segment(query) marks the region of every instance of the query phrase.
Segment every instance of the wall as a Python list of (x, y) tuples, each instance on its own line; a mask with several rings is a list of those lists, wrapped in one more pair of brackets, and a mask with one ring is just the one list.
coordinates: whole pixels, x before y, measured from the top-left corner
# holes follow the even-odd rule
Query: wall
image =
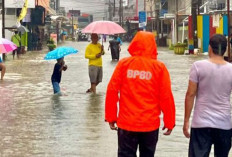
[(203, 52), (208, 52), (208, 50), (209, 40), (212, 35), (216, 33), (218, 34), (222, 34), (223, 35), (228, 36), (228, 19), (226, 15), (220, 15), (219, 22), (219, 27), (213, 27), (213, 15), (200, 15), (198, 16), (197, 17), (197, 32), (198, 42), (198, 46), (201, 50)]
[[(191, 0), (178, 0), (178, 10), (179, 14), (190, 15), (191, 13)], [(168, 13), (171, 13), (176, 14), (176, 0), (168, 0)]]

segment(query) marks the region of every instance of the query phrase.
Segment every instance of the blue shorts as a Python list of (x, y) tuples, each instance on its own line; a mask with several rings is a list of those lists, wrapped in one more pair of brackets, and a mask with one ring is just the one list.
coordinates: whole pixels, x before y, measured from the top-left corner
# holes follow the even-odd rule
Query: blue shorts
[(55, 94), (60, 94), (61, 92), (60, 91), (60, 87), (58, 82), (52, 82), (54, 93)]

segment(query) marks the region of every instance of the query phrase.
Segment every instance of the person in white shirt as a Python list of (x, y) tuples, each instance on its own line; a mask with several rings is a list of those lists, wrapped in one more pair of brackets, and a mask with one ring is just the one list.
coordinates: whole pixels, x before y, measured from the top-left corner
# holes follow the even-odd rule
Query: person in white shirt
[[(185, 112), (183, 130), (184, 135), (188, 138), (190, 138), (189, 149), (189, 157), (208, 157), (210, 153), (211, 147), (214, 144), (214, 151), (215, 157), (228, 157), (229, 152), (231, 148), (231, 136), (232, 132), (230, 95), (231, 95), (232, 85), (232, 65), (224, 60), (223, 56), (226, 50), (227, 46), (227, 40), (225, 36), (219, 34), (215, 34), (210, 38), (209, 47), (209, 59), (194, 62), (190, 71), (189, 83), (188, 88), (185, 99)], [(189, 132), (190, 122), (190, 117), (193, 107), (194, 105), (194, 109), (191, 127), (191, 135)]]

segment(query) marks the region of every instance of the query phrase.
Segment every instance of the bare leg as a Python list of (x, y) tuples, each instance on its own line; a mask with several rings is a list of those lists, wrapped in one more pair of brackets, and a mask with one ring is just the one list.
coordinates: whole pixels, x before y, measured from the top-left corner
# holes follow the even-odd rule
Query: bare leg
[(91, 83), (91, 90), (95, 95), (96, 93), (96, 84), (95, 83)]
[(1, 75), (1, 79), (2, 81), (5, 74), (6, 69), (4, 65), (2, 64), (0, 64), (1, 69), (2, 68)]
[(14, 60), (16, 50), (14, 50), (13, 53), (13, 58)]

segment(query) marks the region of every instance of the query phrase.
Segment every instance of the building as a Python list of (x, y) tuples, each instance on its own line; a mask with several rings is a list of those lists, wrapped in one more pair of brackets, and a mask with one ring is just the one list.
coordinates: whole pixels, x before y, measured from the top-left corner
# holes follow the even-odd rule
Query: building
[[(21, 25), (25, 26), (28, 30), (30, 32), (27, 32), (21, 33), (21, 37), (22, 41), (21, 45), (29, 50), (36, 50), (41, 49), (41, 45), (43, 41), (44, 37), (45, 27), (45, 18), (46, 14), (56, 14), (56, 13), (49, 5), (49, 0), (37, 0), (39, 1), (32, 0), (28, 0), (28, 4), (27, 13), (25, 17), (20, 21)], [(18, 0), (16, 4), (14, 0), (5, 0), (5, 21), (4, 19), (5, 28), (3, 28), (5, 33), (5, 38), (10, 40), (12, 35), (13, 35), (13, 26), (17, 26), (17, 19), (21, 12), (21, 8), (22, 8), (24, 4), (23, 0), (19, 1)], [(2, 31), (0, 31), (1, 37), (2, 35)], [(0, 5), (2, 6), (2, 0)], [(2, 15), (0, 18), (2, 21)], [(2, 25), (1, 28), (2, 30)]]

